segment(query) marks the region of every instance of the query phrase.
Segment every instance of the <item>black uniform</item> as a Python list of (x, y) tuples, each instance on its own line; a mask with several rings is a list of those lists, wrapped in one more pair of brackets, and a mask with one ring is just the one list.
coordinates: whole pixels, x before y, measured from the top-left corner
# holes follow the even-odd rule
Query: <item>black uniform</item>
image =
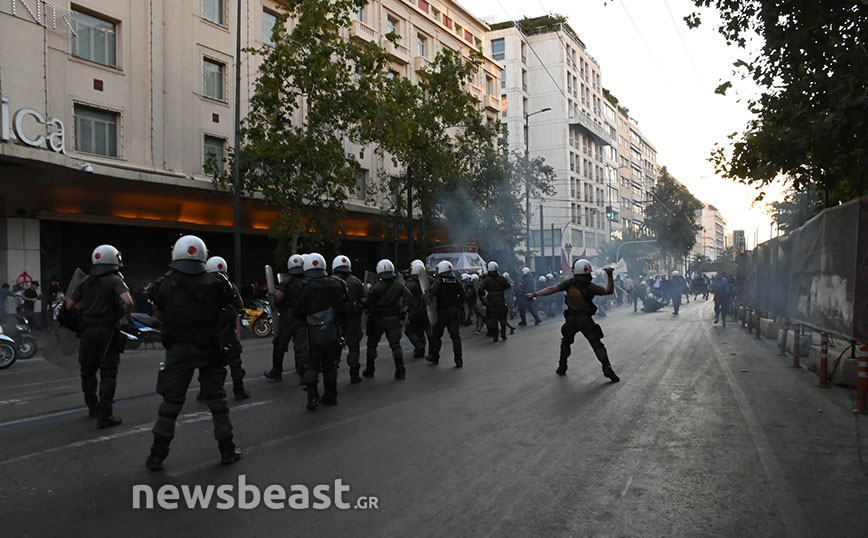
[(279, 289), (282, 293), (282, 299), (277, 304), (279, 321), (277, 334), (273, 340), (272, 369), (266, 373), (266, 377), (273, 380), (282, 380), (284, 355), (287, 351), (291, 339), (293, 346), (296, 371), (300, 380), (304, 382), (304, 370), (305, 358), (308, 348), (306, 327), (301, 319), (292, 314), (299, 299), (302, 287), (303, 275), (290, 275), (288, 279), (280, 284)]
[(334, 276), (341, 279), (346, 285), (349, 299), (344, 312), (344, 320), (342, 324), (343, 334), (348, 350), (347, 363), (350, 369), (351, 382), (360, 382), (359, 372), (360, 368), (360, 344), (362, 336), (361, 320), (362, 316), (362, 300), (365, 296), (365, 288), (361, 280), (348, 272), (336, 272)]
[(411, 292), (395, 278), (385, 280), (381, 280), (374, 284), (368, 294), (367, 305), (369, 312), (366, 331), (367, 337), (367, 349), (366, 366), (363, 376), (370, 378), (374, 376), (377, 347), (382, 336), (385, 332), (392, 353), (395, 365), (395, 377), (399, 379), (405, 379), (405, 368), (401, 344), (401, 323), (407, 307), (412, 301)]
[(436, 300), (437, 320), (432, 331), (430, 347), (430, 356), (426, 359), (433, 364), (438, 364), (444, 329), (448, 330), (452, 342), (455, 365), (459, 367), (463, 367), (463, 361), (458, 309), (462, 308), (466, 299), (464, 289), (453, 272), (437, 274), (430, 291), (432, 297)]
[[(405, 334), (413, 345), (414, 349), (414, 358), (423, 358), (425, 355), (426, 343), (430, 338), (429, 330), (430, 325), (421, 285), (419, 279), (420, 275), (411, 275), (407, 281), (406, 286), (412, 296), (409, 304), (408, 315), (408, 319), (405, 329)], [(428, 278), (426, 274), (421, 278)]]
[(324, 389), (322, 403), (328, 405), (337, 405), (337, 366), (341, 355), (340, 328), (349, 298), (346, 285), (342, 280), (328, 276), (322, 271), (321, 275), (307, 276), (302, 280), (301, 293), (293, 311), (298, 319), (302, 320), (307, 336), (308, 348), (304, 370), (304, 382), (307, 387), (308, 409), (315, 409), (320, 401), (318, 390), (319, 373), (322, 373)]
[(606, 349), (602, 342), (603, 335), (602, 328), (591, 318), (597, 309), (593, 302), (594, 296), (605, 295), (605, 289), (593, 283), (574, 277), (561, 283), (557, 286), (557, 290), (566, 292), (565, 300), (567, 308), (564, 312), (565, 322), (561, 329), (562, 337), (559, 364), (557, 371), (558, 375), (565, 375), (567, 368), (567, 359), (571, 352), (571, 346), (575, 340), (576, 333), (581, 332), (589, 342), (595, 354), (602, 366), (603, 374), (613, 382), (619, 381), (610, 364)]
[(521, 276), (521, 286), (522, 294), (518, 297), (518, 301), (520, 321), (520, 325), (526, 325), (526, 312), (530, 312), (535, 320), (535, 324), (540, 324), (541, 320), (536, 310), (535, 303), (525, 298), (524, 293), (533, 293), (536, 289), (536, 284), (532, 273), (528, 273)]
[[(70, 297), (76, 303), (80, 333), (79, 360), (82, 391), (92, 417), (97, 417), (102, 428), (109, 425), (108, 421), (112, 414), (118, 369), (123, 340), (117, 329), (117, 323), (123, 316), (120, 296), (130, 292), (121, 274), (115, 270), (105, 274), (88, 276)], [(96, 376), (98, 370), (101, 376), (98, 384)]]
[(490, 271), (482, 280), (479, 289), (479, 294), (483, 301), (487, 309), (487, 314), (486, 321), (488, 328), (488, 336), (493, 337), (495, 343), (500, 338), (506, 341), (506, 334), (507, 310), (505, 293), (512, 285), (496, 271)]
[(682, 300), (682, 295), (689, 292), (686, 281), (683, 276), (677, 275), (670, 280), (669, 290), (673, 305), (674, 313), (673, 311), (674, 316), (679, 314), (680, 307)]
[(199, 274), (190, 274), (173, 270), (157, 281), (152, 299), (158, 310), (157, 314), (164, 326), (163, 342), (166, 349), (166, 357), (158, 375), (156, 391), (163, 399), (153, 431), (154, 439), (148, 464), (151, 469), (159, 468), (167, 455), (175, 432), (175, 422), (182, 409), (194, 372), (198, 369), (198, 379), (214, 423), (214, 435), (225, 464), (240, 458), (240, 452), (235, 447), (224, 386), (229, 350), (221, 346), (221, 332), (234, 331), (237, 313), (232, 306), (235, 299), (233, 288), (223, 273), (207, 273), (203, 271)]

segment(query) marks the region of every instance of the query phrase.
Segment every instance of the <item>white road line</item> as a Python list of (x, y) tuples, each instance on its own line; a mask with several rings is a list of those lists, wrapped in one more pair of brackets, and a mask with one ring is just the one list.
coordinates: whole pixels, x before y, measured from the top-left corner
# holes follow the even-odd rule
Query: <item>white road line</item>
[[(787, 536), (795, 538), (809, 537), (813, 536), (809, 526), (804, 518), (802, 510), (788, 482), (781, 466), (758, 419), (755, 415), (730, 366), (723, 358), (721, 349), (716, 339), (712, 338), (710, 325), (704, 323), (703, 328), (710, 343), (716, 350), (715, 357), (723, 372), (747, 426), (761, 463), (769, 482), (776, 505), (782, 517)], [(739, 327), (735, 326), (730, 330), (737, 331)]]
[[(110, 435), (106, 435), (62, 445), (20, 456), (6, 460), (0, 462), (0, 466), (16, 462), (27, 460), (36, 457), (61, 451), (100, 443), (151, 431), (153, 427), (153, 422), (136, 426), (131, 429), (123, 430)], [(185, 414), (178, 417), (177, 425), (182, 425), (189, 424), (211, 419), (211, 415), (210, 411), (203, 411), (194, 413)], [(231, 410), (236, 411), (257, 407), (273, 402), (274, 400), (268, 400), (264, 401), (248, 403), (232, 407)]]

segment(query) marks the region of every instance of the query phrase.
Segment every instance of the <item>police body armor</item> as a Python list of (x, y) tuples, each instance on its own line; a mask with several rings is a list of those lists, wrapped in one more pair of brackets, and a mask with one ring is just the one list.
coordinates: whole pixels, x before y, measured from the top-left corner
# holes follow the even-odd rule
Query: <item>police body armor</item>
[(163, 278), (158, 287), (158, 297), (164, 298), (160, 307), (161, 317), (165, 327), (162, 344), (168, 349), (177, 344), (191, 345), (203, 350), (217, 351), (219, 347), (221, 329), (230, 324), (234, 329), (236, 311), (230, 306), (223, 303), (225, 288), (229, 286), (229, 282), (223, 273), (204, 273), (197, 275), (189, 275), (176, 271), (170, 271)]

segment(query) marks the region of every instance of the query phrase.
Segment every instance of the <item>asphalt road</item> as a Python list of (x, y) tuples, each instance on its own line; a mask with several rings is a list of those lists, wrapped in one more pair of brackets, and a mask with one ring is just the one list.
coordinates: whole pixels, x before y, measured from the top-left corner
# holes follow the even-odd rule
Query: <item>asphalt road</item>
[[(246, 342), (244, 358), (253, 399), (231, 405), (237, 443), (246, 450), (243, 461), (221, 468), (206, 407), (189, 397), (164, 471), (153, 473), (143, 467), (160, 398), (152, 394), (161, 352), (140, 350), (123, 355), (116, 411), (125, 420), (121, 427), (98, 431), (83, 409), (76, 372), (58, 368), (40, 359), (18, 362), (0, 375), (0, 536), (398, 536), (757, 537), (868, 536), (868, 475), (862, 457), (868, 450), (868, 417), (852, 415), (854, 394), (846, 389), (819, 390), (815, 374), (790, 368), (788, 360), (776, 357), (772, 343), (755, 340), (733, 324), (724, 329), (711, 323), (711, 302), (685, 305), (677, 318), (668, 311), (639, 315), (622, 308), (599, 320), (620, 384), (609, 384), (584, 339), (576, 342), (567, 377), (555, 376), (560, 322), (554, 318), (537, 327), (522, 328), (506, 342), (494, 343), (465, 331), (465, 368), (453, 369), (448, 339), (438, 368), (410, 358), (406, 381), (395, 381), (388, 348), (381, 346), (376, 379), (350, 386), (346, 366), (340, 370), (339, 406), (307, 412), (304, 394), (288, 374), (280, 385), (261, 378), (271, 359), (268, 341)], [(240, 476), (263, 492), (269, 486), (333, 484), (337, 478), (351, 489), (342, 496), (354, 507), (359, 497), (377, 497), (377, 508), (277, 509), (267, 507), (220, 509), (189, 509), (181, 502), (179, 509), (133, 509), (134, 486), (237, 486)]]

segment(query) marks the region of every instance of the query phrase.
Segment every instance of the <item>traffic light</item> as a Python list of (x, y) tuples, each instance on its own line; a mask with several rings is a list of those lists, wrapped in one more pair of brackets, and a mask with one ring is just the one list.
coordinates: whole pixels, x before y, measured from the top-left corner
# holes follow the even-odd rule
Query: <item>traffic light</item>
[(606, 208), (605, 215), (608, 220), (613, 220), (614, 216), (613, 207), (611, 206), (606, 206)]

